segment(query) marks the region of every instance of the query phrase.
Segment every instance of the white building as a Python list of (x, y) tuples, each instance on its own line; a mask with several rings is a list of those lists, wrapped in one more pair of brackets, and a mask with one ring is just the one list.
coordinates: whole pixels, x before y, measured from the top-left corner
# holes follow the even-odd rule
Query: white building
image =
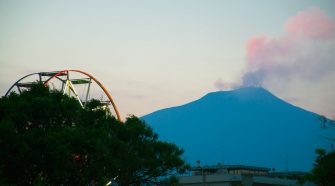
[[(306, 173), (300, 172), (286, 172), (282, 173), (278, 172), (271, 172), (271, 169), (267, 168), (251, 166), (237, 165), (228, 165), (206, 166), (201, 166), (199, 165), (190, 169), (190, 175), (186, 176), (178, 176), (179, 183), (184, 186), (296, 186), (300, 185), (298, 179), (300, 177), (306, 175)], [(304, 186), (314, 186), (314, 184), (310, 183), (305, 183)]]

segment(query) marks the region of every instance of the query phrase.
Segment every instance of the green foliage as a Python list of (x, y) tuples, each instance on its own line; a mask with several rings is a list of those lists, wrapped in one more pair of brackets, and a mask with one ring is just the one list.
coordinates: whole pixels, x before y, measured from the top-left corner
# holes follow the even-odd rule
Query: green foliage
[(181, 184), (179, 182), (177, 177), (173, 176), (172, 176), (170, 177), (169, 177), (163, 180), (159, 183), (159, 185), (164, 186), (181, 186)]
[(183, 151), (173, 144), (159, 141), (153, 130), (142, 121), (134, 116), (128, 117), (124, 124), (118, 121), (97, 101), (90, 101), (83, 110), (76, 100), (60, 93), (51, 91), (42, 85), (37, 84), (30, 91), (26, 91), (19, 95), (14, 93), (0, 99), (0, 185), (20, 185), (103, 185), (116, 176), (116, 181), (121, 185), (141, 184), (153, 181), (158, 177), (185, 170), (186, 165), (180, 157)]
[(321, 186), (334, 186), (335, 184), (335, 151), (327, 152), (323, 149), (317, 149), (316, 152), (318, 156), (315, 162), (314, 167), (311, 174), (309, 175), (308, 179)]

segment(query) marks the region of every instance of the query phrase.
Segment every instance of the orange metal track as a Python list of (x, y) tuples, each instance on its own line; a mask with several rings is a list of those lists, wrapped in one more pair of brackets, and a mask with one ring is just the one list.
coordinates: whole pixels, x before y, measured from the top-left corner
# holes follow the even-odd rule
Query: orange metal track
[(79, 70), (63, 70), (59, 72), (58, 73), (51, 77), (46, 81), (45, 80), (44, 85), (48, 85), (48, 83), (51, 79), (56, 77), (62, 74), (67, 73), (70, 71), (73, 72), (77, 72), (85, 75), (89, 77), (95, 81), (103, 90), (108, 97), (112, 105), (117, 116), (117, 118), (121, 123), (122, 121), (122, 120), (120, 116), (120, 114), (117, 108), (115, 103), (114, 102), (112, 97), (107, 90), (102, 84), (101, 82), (96, 79), (96, 78), (89, 74), (83, 71)]

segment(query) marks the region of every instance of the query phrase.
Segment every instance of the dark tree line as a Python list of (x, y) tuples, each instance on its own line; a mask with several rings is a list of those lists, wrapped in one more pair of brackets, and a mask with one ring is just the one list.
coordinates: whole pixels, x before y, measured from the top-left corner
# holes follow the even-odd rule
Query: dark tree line
[[(317, 157), (315, 161), (314, 166), (310, 174), (308, 175), (306, 180), (311, 181), (315, 183), (320, 186), (335, 186), (335, 152), (333, 148), (333, 143), (335, 139), (334, 137), (330, 137), (326, 138), (331, 142), (332, 149), (331, 150), (327, 152), (326, 150), (322, 149), (317, 149), (316, 151)], [(335, 125), (335, 121), (327, 119), (325, 116), (321, 116), (317, 119), (319, 119), (321, 126), (321, 128), (329, 128), (334, 129)]]
[(19, 95), (14, 93), (0, 99), (0, 185), (103, 185), (113, 178), (121, 185), (138, 185), (142, 183), (155, 182), (162, 176), (184, 171), (187, 166), (181, 158), (183, 151), (175, 145), (167, 142), (159, 141), (153, 130), (137, 117), (133, 116), (128, 117), (124, 123), (117, 121), (104, 106), (97, 101), (90, 101), (83, 110), (75, 99), (56, 91), (51, 91), (42, 85), (38, 84), (30, 90)]
[(323, 149), (317, 149), (316, 152), (318, 155), (314, 164), (314, 168), (313, 168), (311, 173), (308, 177), (308, 180), (313, 182), (320, 186), (335, 186), (335, 152), (333, 151), (327, 152)]

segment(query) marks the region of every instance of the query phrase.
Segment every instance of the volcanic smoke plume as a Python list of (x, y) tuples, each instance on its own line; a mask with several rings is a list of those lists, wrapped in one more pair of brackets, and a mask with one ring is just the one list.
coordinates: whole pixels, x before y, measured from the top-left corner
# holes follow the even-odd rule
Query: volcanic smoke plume
[(285, 31), (283, 35), (273, 38), (263, 35), (250, 38), (246, 44), (246, 66), (242, 72), (239, 80), (232, 83), (227, 83), (219, 79), (214, 82), (215, 87), (221, 90), (228, 89), (233, 89), (245, 86), (261, 86), (266, 88), (277, 95), (293, 104), (329, 117), (335, 119), (335, 96), (334, 98), (335, 87), (335, 18), (327, 16), (320, 8), (310, 8), (309, 9), (299, 12), (294, 16), (289, 18), (284, 25)]
[(285, 34), (277, 38), (270, 38), (264, 35), (251, 38), (246, 44), (247, 54), (247, 65), (241, 79), (241, 86), (266, 86), (270, 84), (281, 82), (288, 82), (292, 80), (297, 80), (317, 83), (327, 76), (334, 74), (335, 68), (335, 19), (327, 16), (323, 11), (318, 8), (312, 8), (298, 13), (296, 16), (289, 18), (285, 24)]

